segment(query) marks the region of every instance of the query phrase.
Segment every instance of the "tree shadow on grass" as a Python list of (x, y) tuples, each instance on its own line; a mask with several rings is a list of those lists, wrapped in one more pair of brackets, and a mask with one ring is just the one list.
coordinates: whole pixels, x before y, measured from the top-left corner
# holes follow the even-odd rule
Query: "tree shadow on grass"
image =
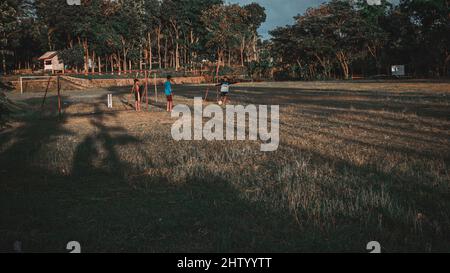
[[(449, 96), (438, 93), (434, 94), (417, 92), (411, 93), (405, 93), (371, 90), (360, 91), (354, 90), (324, 90), (273, 88), (263, 87), (241, 87), (237, 86), (232, 88), (230, 95), (231, 100), (246, 104), (266, 104), (297, 105), (316, 106), (324, 108), (332, 108), (342, 110), (356, 109), (361, 110), (387, 111), (399, 113), (403, 113), (416, 114), (422, 117), (432, 117), (446, 120), (450, 119), (450, 111), (448, 107), (444, 102), (449, 100)], [(188, 87), (179, 88), (179, 94), (183, 95), (189, 98), (200, 97), (204, 95), (203, 87), (188, 86)]]
[[(74, 134), (62, 126), (71, 115), (64, 115), (62, 122), (55, 119), (23, 119), (23, 125), (5, 135), (0, 133), (1, 144), (14, 137), (14, 142), (0, 153), (2, 176), (0, 184), (0, 252), (12, 251), (13, 241), (22, 241), (25, 252), (66, 252), (65, 247), (68, 241), (80, 241), (83, 252), (278, 252), (317, 251), (364, 251), (365, 243), (378, 235), (393, 242), (381, 242), (390, 247), (399, 246), (400, 250), (424, 250), (424, 243), (442, 241), (442, 248), (447, 247), (448, 232), (438, 234), (426, 229), (421, 238), (410, 231), (408, 224), (396, 219), (395, 211), (380, 212), (376, 208), (367, 215), (359, 215), (355, 218), (342, 218), (333, 229), (324, 229), (333, 218), (325, 218), (319, 223), (305, 219), (301, 231), (285, 208), (277, 210), (263, 202), (251, 202), (242, 197), (242, 192), (221, 176), (211, 172), (192, 175), (177, 184), (162, 176), (154, 176), (141, 173), (131, 176), (126, 174), (135, 169), (135, 165), (123, 160), (119, 150), (122, 145), (131, 145), (139, 150), (141, 139), (131, 136), (125, 128), (107, 126), (106, 119), (115, 119), (115, 113), (100, 113), (91, 116), (89, 125), (95, 129), (75, 146), (71, 172), (64, 174), (57, 172), (49, 166), (36, 165), (34, 161), (47, 152), (42, 150), (45, 145), (54, 142), (56, 138)], [(423, 208), (427, 217), (438, 219), (440, 224), (449, 222), (444, 214), (432, 213), (442, 208), (439, 204), (446, 204), (445, 193), (439, 193), (439, 189), (417, 183), (408, 183), (391, 174), (383, 173), (378, 170), (359, 166), (321, 154), (311, 152), (316, 165), (333, 166), (342, 177), (351, 176), (360, 177), (361, 186), (369, 190), (375, 182), (386, 181), (388, 193), (401, 207), (400, 213), (407, 211), (408, 207)], [(342, 199), (340, 188), (330, 184), (322, 184), (323, 190), (331, 195), (320, 204)], [(376, 229), (379, 213), (388, 215), (388, 225), (382, 232)], [(271, 166), (270, 174), (275, 175), (277, 166), (269, 159), (266, 164)], [(420, 238), (418, 242), (404, 242), (405, 239), (414, 240)], [(367, 229), (367, 224), (373, 224), (375, 229)], [(291, 151), (300, 152), (297, 147), (291, 147)], [(344, 180), (343, 184), (356, 182)]]
[[(73, 158), (73, 164), (71, 173), (62, 174), (48, 166), (34, 165), (35, 161), (46, 152), (42, 150), (45, 145), (62, 136), (74, 134), (62, 127), (69, 115), (60, 121), (53, 119), (28, 119), (13, 132), (14, 144), (6, 148), (0, 155), (2, 174), (0, 197), (1, 232), (0, 252), (11, 252), (14, 241), (22, 241), (23, 252), (67, 252), (65, 248), (68, 241), (79, 241), (84, 252), (274, 252), (308, 250), (308, 238), (292, 236), (298, 232), (290, 217), (278, 213), (258, 203), (252, 203), (241, 198), (239, 192), (228, 182), (212, 173), (189, 177), (179, 184), (170, 183), (165, 177), (155, 177), (143, 174), (131, 177), (124, 174), (136, 167), (122, 160), (117, 148), (123, 145), (141, 145), (140, 140), (129, 135), (126, 129), (119, 127), (110, 127), (105, 124), (106, 115), (92, 115), (91, 125), (96, 129), (77, 145)], [(299, 239), (306, 244), (298, 244)], [(107, 118), (115, 118), (110, 114)]]
[[(317, 211), (302, 207), (298, 207), (298, 213), (308, 228), (319, 229), (321, 225), (315, 225), (313, 220), (308, 219), (308, 215), (312, 217), (321, 216), (324, 229), (323, 234), (329, 234), (329, 243), (334, 245), (335, 249), (356, 249), (357, 245), (369, 240), (376, 240), (381, 243), (385, 252), (447, 252), (449, 248), (450, 233), (448, 227), (450, 223), (450, 216), (447, 209), (450, 205), (450, 190), (444, 183), (437, 185), (431, 181), (423, 180), (414, 173), (403, 173), (383, 171), (372, 165), (360, 165), (310, 149), (301, 149), (287, 145), (282, 145), (282, 150), (296, 150), (309, 160), (310, 169), (319, 168), (333, 175), (321, 181), (316, 181), (315, 185), (319, 190), (326, 205)], [(335, 207), (330, 216), (326, 206)], [(315, 242), (320, 246), (322, 238)], [(299, 178), (298, 183), (306, 183)], [(295, 189), (291, 194), (295, 195)]]

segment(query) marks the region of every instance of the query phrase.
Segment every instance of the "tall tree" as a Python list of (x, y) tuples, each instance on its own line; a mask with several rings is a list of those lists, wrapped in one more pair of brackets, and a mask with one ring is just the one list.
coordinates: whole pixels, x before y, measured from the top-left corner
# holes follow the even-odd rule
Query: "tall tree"
[[(243, 23), (247, 26), (242, 27), (242, 31), (247, 34), (248, 41), (250, 45), (251, 53), (251, 61), (258, 61), (259, 57), (258, 56), (257, 44), (259, 35), (258, 34), (258, 28), (266, 21), (266, 17), (265, 8), (257, 3), (252, 3), (243, 7), (246, 13), (246, 17)], [(242, 46), (241, 50), (245, 49), (245, 37), (242, 41)], [(243, 59), (241, 55), (241, 62), (243, 65)]]
[(233, 47), (233, 45), (239, 44), (239, 34), (247, 16), (247, 11), (238, 5), (234, 4), (235, 5), (216, 5), (205, 11), (202, 15), (202, 20), (208, 32), (208, 39), (207, 46), (215, 50), (217, 64), (216, 73), (217, 75), (221, 65), (224, 65), (224, 54), (226, 49)]
[(11, 40), (12, 37), (19, 27), (19, 15), (20, 1), (14, 0), (8, 0), (0, 2), (0, 52), (2, 56), (2, 70), (5, 75), (7, 71), (7, 56), (13, 55)]

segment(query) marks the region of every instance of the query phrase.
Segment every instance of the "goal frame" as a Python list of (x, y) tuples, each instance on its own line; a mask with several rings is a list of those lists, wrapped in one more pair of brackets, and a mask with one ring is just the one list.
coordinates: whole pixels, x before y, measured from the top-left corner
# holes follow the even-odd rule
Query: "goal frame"
[(47, 96), (49, 85), (51, 79), (56, 78), (57, 91), (58, 111), (59, 118), (61, 119), (62, 115), (62, 102), (61, 93), (60, 76), (59, 75), (55, 76), (21, 76), (20, 78), (20, 82), (21, 94), (23, 94), (23, 79), (40, 79), (44, 78), (49, 80), (47, 86), (41, 106), (41, 113), (47, 97)]
[(20, 91), (22, 95), (24, 93), (23, 86), (23, 80), (26, 79), (48, 79), (57, 78), (57, 76), (20, 76), (19, 80), (20, 84)]

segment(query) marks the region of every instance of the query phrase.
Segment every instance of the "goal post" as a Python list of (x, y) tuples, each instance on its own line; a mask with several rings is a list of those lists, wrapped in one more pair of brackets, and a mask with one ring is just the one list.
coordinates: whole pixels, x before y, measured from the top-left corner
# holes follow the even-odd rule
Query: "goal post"
[[(20, 90), (21, 94), (25, 93), (24, 92), (24, 81), (31, 80), (48, 79), (48, 85), (52, 79), (55, 79), (56, 81), (57, 76), (22, 76), (19, 78)], [(47, 87), (48, 89), (48, 86)]]
[(47, 79), (45, 92), (44, 95), (41, 105), (41, 112), (42, 112), (47, 96), (49, 90), (50, 84), (51, 81), (54, 80), (56, 85), (57, 99), (57, 106), (58, 110), (59, 118), (61, 118), (62, 112), (62, 105), (61, 88), (60, 77), (59, 75), (57, 76), (21, 76), (19, 80), (20, 82), (20, 86), (21, 94), (25, 93), (24, 92), (24, 85), (23, 87), (24, 80), (32, 80)]

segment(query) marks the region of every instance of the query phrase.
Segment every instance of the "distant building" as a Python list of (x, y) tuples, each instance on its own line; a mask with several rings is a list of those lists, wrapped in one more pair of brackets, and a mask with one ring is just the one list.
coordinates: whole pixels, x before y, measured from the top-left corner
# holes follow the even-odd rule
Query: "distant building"
[(405, 70), (405, 65), (395, 65), (391, 66), (391, 72), (393, 76), (404, 76), (406, 75)]
[(50, 51), (48, 52), (47, 52), (38, 59), (41, 61), (43, 61), (44, 65), (44, 71), (51, 71), (53, 75), (56, 72), (60, 72), (64, 73), (64, 65), (63, 63), (59, 61), (58, 56), (56, 51)]

